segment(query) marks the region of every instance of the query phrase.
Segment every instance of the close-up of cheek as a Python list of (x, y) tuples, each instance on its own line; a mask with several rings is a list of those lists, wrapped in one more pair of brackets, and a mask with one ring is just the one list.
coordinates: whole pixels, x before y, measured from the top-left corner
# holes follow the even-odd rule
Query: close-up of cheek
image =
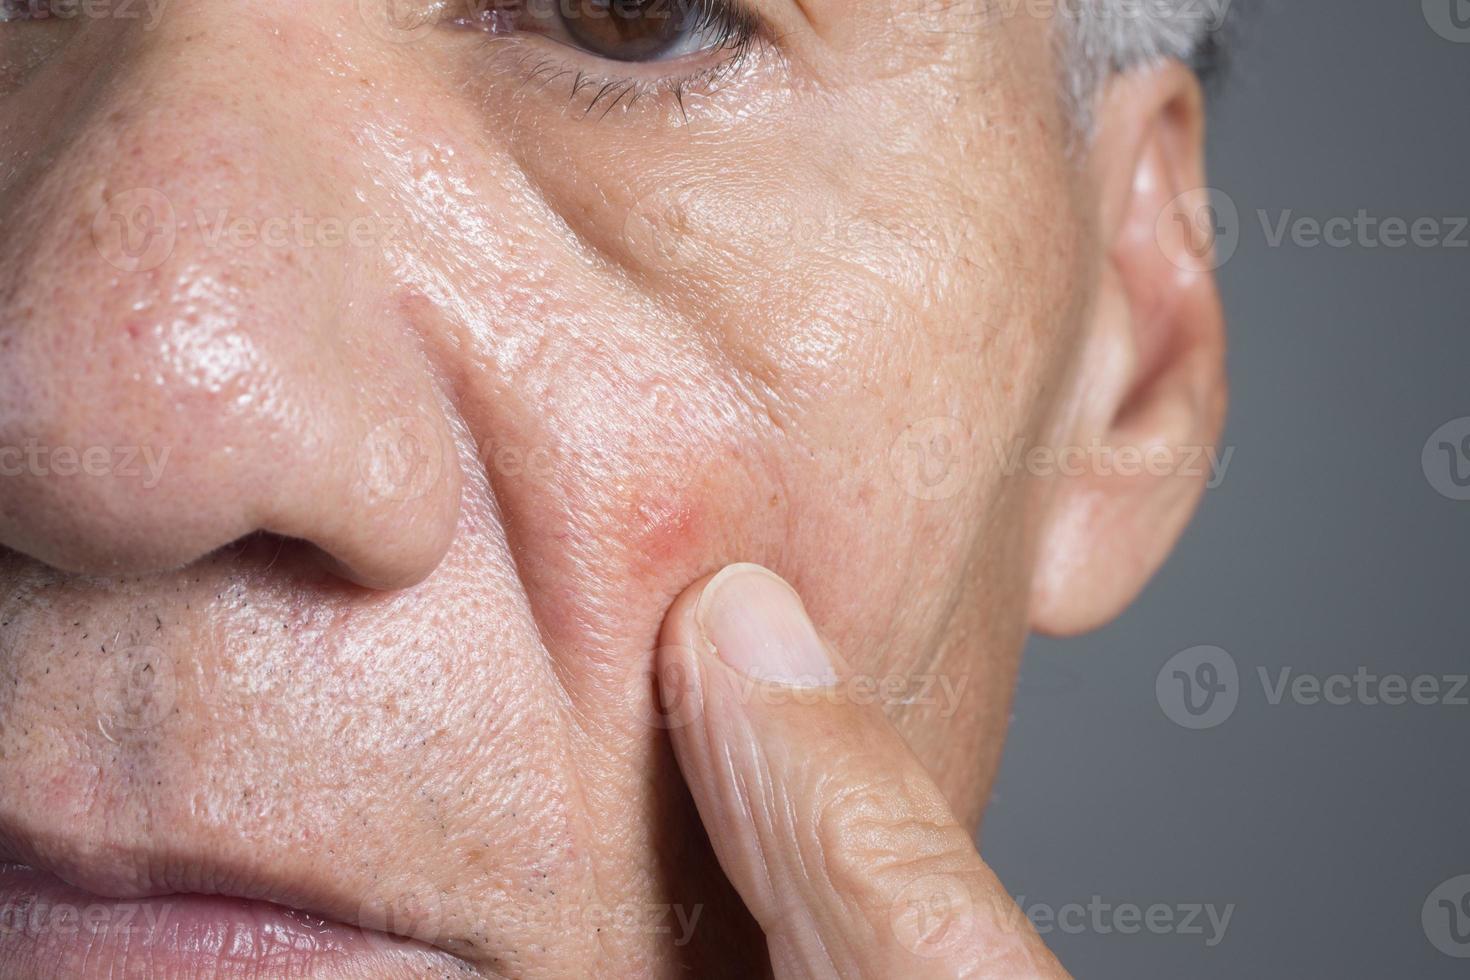
[[(977, 548), (1016, 552), (1025, 532), (974, 455), (959, 461), (967, 478), (941, 493), (914, 477), (910, 449), (1031, 427), (1031, 405), (999, 390), (1032, 387), (1039, 350), (1068, 310), (1026, 290), (1071, 258), (1016, 231), (1037, 190), (999, 187), (986, 222), (943, 167), (902, 146), (927, 137), (958, 153), (937, 112), (909, 114), (904, 138), (875, 136), (863, 113), (903, 119), (902, 75), (873, 84), (869, 108), (794, 115), (753, 133), (741, 116), (691, 108), (690, 133), (646, 139), (557, 116), (533, 125), (535, 91), (513, 87), (491, 107), (423, 76), (422, 48), (376, 51), (307, 8), (237, 11), (183, 4), (149, 33), (89, 23), (3, 114), (0, 264), (0, 443), (31, 453), (0, 499), (0, 838), (8, 855), (100, 895), (235, 894), (411, 937), (405, 955), (441, 948), (489, 975), (554, 976), (609, 956), (633, 975), (677, 951), (663, 929), (600, 930), (564, 920), (570, 909), (668, 904), (719, 872), (693, 820), (655, 705), (653, 665), (663, 615), (688, 584), (732, 562), (760, 562), (790, 580), (832, 643), (865, 672), (901, 671), (936, 659)], [(100, 450), (105, 472), (79, 478), (56, 449)], [(1044, 153), (1048, 136), (1017, 126), (1004, 152)], [(700, 934), (704, 944), (747, 927), (734, 916)], [(699, 905), (721, 901), (720, 887), (699, 886)]]

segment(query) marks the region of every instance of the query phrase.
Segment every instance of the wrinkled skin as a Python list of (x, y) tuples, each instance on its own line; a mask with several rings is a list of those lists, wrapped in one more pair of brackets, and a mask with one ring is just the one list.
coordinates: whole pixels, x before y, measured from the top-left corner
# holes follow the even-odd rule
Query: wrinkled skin
[[(765, 4), (774, 36), (719, 85), (584, 113), (592, 93), (525, 77), (549, 43), (437, 27), (400, 44), (382, 40), (350, 0), (241, 4), (176, 0), (152, 28), (118, 19), (2, 26), (7, 64), (0, 116), (0, 446), (144, 447), (167, 458), (160, 474), (26, 472), (0, 478), (0, 834), (8, 859), (41, 865), (96, 893), (243, 892), (353, 923), (409, 898), (435, 907), (426, 939), (491, 977), (746, 975), (762, 946), (720, 877), (652, 709), (649, 667), (667, 604), (690, 582), (730, 561), (762, 562), (796, 586), (825, 635), (864, 671), (966, 678), (959, 706), (893, 705), (890, 712), (963, 818), (977, 823), (996, 765), (1036, 570), (1045, 494), (994, 466), (994, 441), (1047, 438), (1064, 413), (1099, 287), (1095, 200), (1058, 95), (1049, 21), (879, 4)], [(962, 480), (932, 500), (901, 462), (932, 417), (960, 419)], [(579, 909), (704, 907), (690, 942), (648, 927), (582, 926)], [(258, 227), (274, 218), (364, 219), (347, 245), (319, 227), (266, 243), (218, 229), (221, 216)], [(162, 199), (162, 252), (136, 258), (117, 234)]]

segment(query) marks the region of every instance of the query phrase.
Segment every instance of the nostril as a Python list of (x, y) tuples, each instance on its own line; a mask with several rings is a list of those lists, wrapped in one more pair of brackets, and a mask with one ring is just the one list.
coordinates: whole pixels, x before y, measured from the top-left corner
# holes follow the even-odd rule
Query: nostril
[(361, 594), (368, 591), (342, 573), (336, 561), (320, 548), (306, 540), (262, 531), (244, 536), (218, 549), (200, 561), (200, 565), (227, 566), (231, 577), (244, 590), (254, 580), (290, 583), (318, 591), (325, 589), (338, 590), (350, 594)]
[[(265, 547), (289, 555), (307, 554), (310, 567), (367, 588), (390, 590), (412, 586), (433, 572), (454, 538), (462, 479), (453, 454), (426, 454), (419, 442), (412, 445), (427, 460), (410, 467), (385, 464), (376, 454), (357, 466), (350, 426), (322, 424), (316, 442), (283, 442), (215, 411), (165, 416), (172, 429), (153, 426), (166, 450), (156, 453), (121, 446), (119, 440), (57, 434), (58, 439), (17, 439), (0, 429), (0, 543), (66, 573), (106, 577), (148, 575), (176, 570), (212, 555), (255, 555)], [(91, 433), (118, 416), (99, 407), (94, 417), (83, 420)]]

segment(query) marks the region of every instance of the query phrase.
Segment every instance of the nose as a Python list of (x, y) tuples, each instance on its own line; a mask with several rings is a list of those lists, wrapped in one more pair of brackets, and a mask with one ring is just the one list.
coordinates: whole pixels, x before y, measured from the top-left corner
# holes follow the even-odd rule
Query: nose
[(410, 303), (393, 291), (385, 242), (394, 223), (374, 211), (373, 181), (343, 148), (320, 136), (332, 89), (279, 83), (309, 70), (281, 18), (312, 16), (309, 5), (270, 4), (269, 23), (248, 4), (178, 3), (149, 31), (132, 22), (87, 21), (17, 90), (0, 99), (0, 252), (0, 544), (68, 572), (108, 577), (177, 569), (249, 533), (265, 532), (303, 540), (339, 575), (368, 587), (397, 589), (429, 575), (449, 548), (459, 510), (461, 475), (447, 392), (435, 380)]

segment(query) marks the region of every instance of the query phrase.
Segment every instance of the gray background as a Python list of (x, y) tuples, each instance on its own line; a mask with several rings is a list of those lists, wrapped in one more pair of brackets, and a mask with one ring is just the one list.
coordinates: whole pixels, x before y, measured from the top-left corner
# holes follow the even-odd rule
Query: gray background
[[(1352, 673), (1449, 675), (1470, 672), (1470, 506), (1437, 493), (1420, 458), (1428, 439), (1444, 423), (1470, 415), (1470, 249), (1270, 246), (1258, 214), (1305, 216), (1470, 216), (1470, 27), (1457, 42), (1437, 35), (1419, 1), (1266, 0), (1247, 9), (1232, 68), (1212, 106), (1211, 182), (1237, 206), (1239, 248), (1219, 272), (1229, 318), (1233, 404), (1226, 440), (1236, 455), (1174, 557), (1136, 606), (1116, 626), (1078, 641), (1034, 640), (1025, 660), (1007, 755), (984, 832), (984, 852), (1013, 894), (1056, 910), (1070, 903), (1235, 905), (1223, 942), (1209, 949), (1202, 935), (1052, 929), (1046, 940), (1081, 978), (1470, 978), (1470, 959), (1451, 958), (1431, 944), (1420, 916), (1431, 889), (1470, 870), (1470, 707), (1270, 703), (1257, 672)], [(1177, 726), (1162, 710), (1154, 680), (1170, 656), (1202, 644), (1222, 646), (1239, 666), (1238, 706), (1226, 721), (1203, 731)]]

